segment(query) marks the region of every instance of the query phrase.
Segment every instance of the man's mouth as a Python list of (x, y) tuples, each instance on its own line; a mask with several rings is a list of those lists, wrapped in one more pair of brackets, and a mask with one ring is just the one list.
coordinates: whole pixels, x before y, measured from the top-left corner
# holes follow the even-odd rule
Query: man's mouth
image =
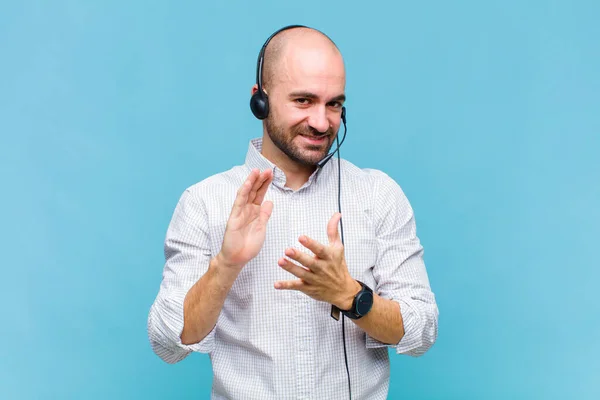
[(326, 135), (320, 136), (301, 135), (299, 135), (301, 136), (308, 142), (312, 144), (323, 144), (328, 136)]

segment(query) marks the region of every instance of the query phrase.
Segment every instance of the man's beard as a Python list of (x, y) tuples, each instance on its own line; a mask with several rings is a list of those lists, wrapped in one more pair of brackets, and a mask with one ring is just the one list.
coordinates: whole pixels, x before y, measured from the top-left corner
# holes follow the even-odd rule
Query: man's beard
[[(309, 126), (295, 126), (290, 128), (288, 132), (283, 128), (275, 123), (271, 115), (265, 119), (267, 132), (272, 142), (285, 154), (293, 161), (306, 166), (314, 166), (328, 154), (333, 142), (333, 138), (335, 133), (331, 127), (325, 132), (320, 132)], [(317, 145), (307, 145), (302, 148), (312, 152), (308, 155), (298, 146), (292, 142), (298, 135), (305, 135), (314, 137), (329, 136), (329, 143), (324, 147)], [(319, 154), (314, 150), (320, 150)]]

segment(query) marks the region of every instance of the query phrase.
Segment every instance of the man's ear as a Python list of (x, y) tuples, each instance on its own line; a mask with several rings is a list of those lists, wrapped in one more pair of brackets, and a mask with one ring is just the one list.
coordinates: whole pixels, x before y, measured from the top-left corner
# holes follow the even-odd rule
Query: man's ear
[[(251, 95), (254, 95), (258, 90), (258, 85), (256, 84), (254, 84), (251, 89)], [(268, 94), (267, 90), (263, 87), (263, 91), (268, 95)]]

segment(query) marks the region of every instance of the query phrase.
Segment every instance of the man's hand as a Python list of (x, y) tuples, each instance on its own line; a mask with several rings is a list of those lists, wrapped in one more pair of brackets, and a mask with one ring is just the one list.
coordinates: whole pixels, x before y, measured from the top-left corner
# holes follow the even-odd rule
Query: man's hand
[(219, 265), (232, 269), (237, 272), (260, 252), (266, 236), (266, 226), (271, 214), (273, 206), (271, 201), (262, 202), (273, 178), (273, 171), (268, 169), (260, 173), (259, 169), (254, 169), (239, 189), (227, 223), (221, 250), (216, 257), (219, 261)]
[(299, 290), (314, 299), (332, 304), (342, 310), (347, 310), (351, 308), (354, 296), (360, 291), (361, 285), (350, 276), (344, 256), (344, 250), (338, 230), (338, 223), (342, 214), (334, 213), (327, 226), (327, 233), (329, 241), (328, 247), (304, 235), (299, 238), (301, 244), (313, 252), (314, 257), (292, 248), (285, 249), (285, 255), (302, 265), (298, 265), (282, 257), (278, 262), (278, 265), (300, 279), (275, 283), (275, 289), (292, 290)]
[(272, 170), (266, 170), (262, 173), (254, 168), (238, 191), (228, 220), (220, 253), (211, 260), (207, 271), (192, 287), (188, 292), (184, 300), (184, 325), (180, 336), (182, 344), (190, 344), (197, 343), (204, 339), (215, 325), (230, 289), (244, 265), (258, 254), (263, 245), (266, 234), (266, 226), (272, 210), (273, 204), (269, 201), (262, 202), (273, 176)]

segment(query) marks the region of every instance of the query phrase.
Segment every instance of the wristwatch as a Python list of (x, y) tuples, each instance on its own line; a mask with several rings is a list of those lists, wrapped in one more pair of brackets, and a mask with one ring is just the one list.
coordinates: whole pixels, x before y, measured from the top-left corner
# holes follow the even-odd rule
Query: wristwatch
[(363, 283), (359, 281), (356, 281), (363, 287), (355, 296), (351, 308), (348, 310), (341, 310), (344, 315), (349, 318), (355, 320), (359, 319), (363, 317), (371, 310), (373, 303), (373, 290)]

